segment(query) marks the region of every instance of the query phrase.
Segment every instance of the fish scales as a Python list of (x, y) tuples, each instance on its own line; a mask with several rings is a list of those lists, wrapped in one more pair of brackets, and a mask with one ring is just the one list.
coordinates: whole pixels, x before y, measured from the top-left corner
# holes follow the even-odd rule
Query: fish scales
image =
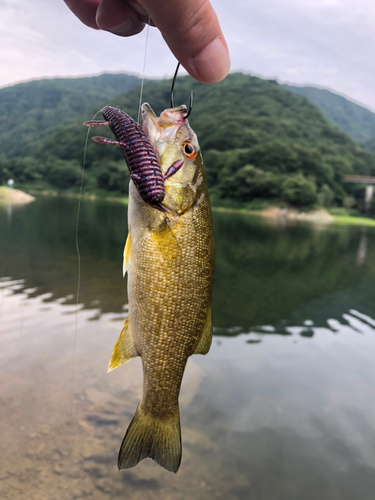
[[(132, 318), (137, 325), (141, 325), (141, 331), (135, 330), (135, 334), (144, 366), (145, 376), (145, 398), (147, 411), (156, 415), (166, 415), (168, 411), (173, 413), (177, 402), (180, 384), (187, 359), (193, 353), (205, 323), (207, 312), (200, 307), (200, 301), (210, 302), (210, 261), (206, 258), (210, 245), (201, 240), (205, 237), (201, 231), (188, 231), (194, 214), (189, 213), (181, 217), (177, 224), (170, 223), (156, 238), (168, 238), (170, 244), (165, 246), (163, 253), (166, 258), (161, 263), (158, 243), (152, 238), (141, 239), (137, 248), (132, 248), (131, 272), (129, 276), (129, 288), (131, 289), (130, 310), (135, 306), (136, 313)], [(158, 364), (152, 363), (156, 353), (146, 347), (151, 345), (157, 350)], [(152, 279), (145, 270), (150, 268), (158, 269)], [(195, 273), (200, 259), (209, 269), (200, 266), (200, 273)], [(177, 242), (168, 234), (172, 230)], [(206, 255), (202, 260), (202, 246)], [(159, 301), (152, 301), (153, 296), (158, 297)], [(195, 210), (200, 211), (205, 208), (201, 206)], [(168, 400), (168, 409), (163, 405)]]

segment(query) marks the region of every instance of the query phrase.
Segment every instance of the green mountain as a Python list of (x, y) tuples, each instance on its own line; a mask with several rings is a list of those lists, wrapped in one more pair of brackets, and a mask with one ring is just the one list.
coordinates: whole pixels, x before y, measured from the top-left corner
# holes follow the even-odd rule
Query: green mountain
[(282, 85), (292, 92), (305, 96), (309, 101), (317, 106), (323, 113), (325, 117), (354, 140), (366, 144), (370, 139), (375, 140), (375, 113), (366, 108), (351, 101), (342, 96), (327, 90), (308, 86), (302, 87), (287, 85)]
[[(344, 176), (353, 173), (364, 175), (375, 175), (375, 156), (328, 122), (318, 108), (310, 103), (305, 97), (292, 93), (276, 82), (238, 73), (230, 75), (220, 84), (207, 86), (194, 81), (189, 77), (178, 77), (175, 90), (175, 105), (188, 101), (190, 90), (194, 90), (194, 106), (189, 120), (199, 139), (205, 162), (208, 182), (214, 202), (231, 205), (242, 205), (262, 201), (280, 200), (296, 206), (341, 205), (348, 196), (355, 194), (355, 186), (344, 182)], [(107, 104), (117, 106), (137, 118), (139, 95), (139, 88), (134, 88), (122, 94), (96, 103), (92, 110), (75, 121), (42, 139), (35, 142), (31, 157), (0, 162), (0, 168), (12, 175), (18, 182), (52, 186), (63, 189), (79, 185), (80, 167), (87, 130), (81, 123), (91, 118), (96, 111)], [(128, 174), (120, 149), (88, 142), (85, 171), (85, 189), (90, 190), (102, 190), (126, 193)], [(169, 106), (170, 80), (145, 82), (143, 100), (149, 102), (157, 114)], [(94, 135), (112, 136), (108, 128), (95, 129)]]
[(123, 74), (105, 74), (95, 77), (46, 79), (27, 82), (18, 84), (0, 89), (0, 138), (0, 157), (28, 156), (32, 150), (35, 142), (59, 129), (92, 108), (98, 102), (110, 98), (139, 84), (141, 80), (135, 76)]
[(373, 138), (369, 140), (364, 144), (366, 148), (375, 153), (375, 135)]

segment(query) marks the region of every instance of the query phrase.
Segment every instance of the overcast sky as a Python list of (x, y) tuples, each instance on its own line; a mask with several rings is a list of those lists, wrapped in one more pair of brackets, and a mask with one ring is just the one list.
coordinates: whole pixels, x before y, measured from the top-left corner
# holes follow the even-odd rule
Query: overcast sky
[[(375, 0), (263, 0), (213, 0), (212, 4), (216, 10), (229, 46), (232, 60), (232, 71), (240, 70), (268, 78), (275, 78), (281, 82), (312, 85), (331, 89), (375, 110)], [(62, 0), (0, 0), (0, 86), (42, 77), (91, 75), (106, 72), (127, 72), (141, 74), (144, 60), (145, 32), (130, 38), (120, 38), (105, 32), (92, 30), (81, 24), (68, 9)], [(149, 77), (171, 76), (175, 67), (175, 60), (156, 29), (150, 28), (145, 74)]]

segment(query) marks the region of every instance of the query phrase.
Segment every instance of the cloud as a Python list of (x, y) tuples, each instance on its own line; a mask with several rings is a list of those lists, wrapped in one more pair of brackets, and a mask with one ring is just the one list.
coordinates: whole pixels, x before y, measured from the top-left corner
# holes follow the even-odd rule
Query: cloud
[(230, 15), (229, 8), (223, 18), (223, 27), (233, 34), (237, 27), (237, 41), (232, 44), (233, 68), (241, 67), (263, 76), (276, 77), (282, 81), (288, 81), (300, 84), (312, 84), (333, 89), (367, 105), (375, 109), (375, 97), (373, 93), (375, 78), (375, 4), (367, 0), (361, 3), (349, 0), (266, 0), (240, 1), (236, 17)]
[[(232, 70), (241, 70), (262, 76), (299, 84), (311, 84), (332, 89), (375, 109), (375, 34), (375, 3), (371, 0), (283, 0), (212, 0), (217, 12), (229, 45), (232, 59)], [(105, 32), (92, 30), (81, 24), (61, 1), (39, 0), (0, 0), (1, 13), (0, 26), (0, 86), (27, 79), (57, 76), (74, 76), (121, 71), (141, 74), (143, 68), (146, 32), (131, 38), (119, 38)], [(146, 75), (152, 77), (171, 76), (175, 67), (175, 60), (158, 31), (152, 27), (149, 32), (149, 40), (146, 65)]]
[[(0, 65), (2, 69), (0, 76), (0, 85), (5, 85), (21, 80), (44, 77), (91, 74), (107, 71), (116, 72), (120, 71), (141, 73), (143, 68), (145, 43), (145, 32), (133, 38), (121, 38), (102, 31), (93, 30), (83, 25), (68, 9), (62, 1), (52, 2), (48, 0), (15, 0), (14, 2), (3, 5), (0, 23)], [(147, 58), (151, 63), (147, 69), (152, 76), (161, 76), (172, 73), (176, 63), (157, 30), (150, 28), (149, 46)]]

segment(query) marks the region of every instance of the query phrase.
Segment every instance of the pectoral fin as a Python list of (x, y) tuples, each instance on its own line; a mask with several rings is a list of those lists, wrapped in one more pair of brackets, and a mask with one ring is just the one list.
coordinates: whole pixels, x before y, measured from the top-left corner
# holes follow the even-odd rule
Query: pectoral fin
[(212, 340), (212, 314), (211, 307), (210, 305), (207, 315), (205, 324), (200, 338), (196, 348), (193, 354), (200, 354), (204, 355), (207, 354), (210, 348)]
[(134, 342), (132, 338), (130, 326), (129, 321), (129, 315), (125, 321), (123, 328), (121, 332), (113, 350), (112, 356), (110, 360), (108, 368), (108, 372), (120, 366), (134, 357), (138, 356), (138, 353), (135, 347)]
[(154, 244), (156, 245), (158, 253), (163, 260), (170, 262), (177, 258), (178, 253), (180, 249), (179, 243), (171, 227), (169, 222), (166, 217), (162, 230), (151, 231), (151, 236)]
[(129, 231), (124, 249), (123, 256), (123, 276), (124, 278), (128, 268), (128, 266), (130, 253), (131, 239), (131, 235)]

